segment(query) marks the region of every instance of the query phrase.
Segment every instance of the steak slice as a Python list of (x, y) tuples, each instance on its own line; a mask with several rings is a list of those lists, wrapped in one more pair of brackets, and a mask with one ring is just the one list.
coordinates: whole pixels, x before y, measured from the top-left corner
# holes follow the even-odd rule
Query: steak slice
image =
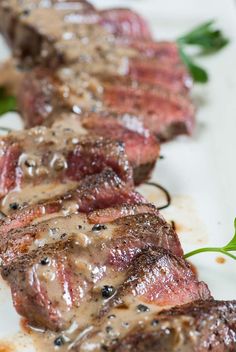
[(119, 346), (118, 341), (124, 339), (136, 329), (140, 326), (140, 330), (144, 324), (148, 326), (156, 315), (163, 309), (201, 299), (210, 299), (210, 292), (205, 284), (197, 280), (189, 265), (181, 258), (179, 258), (162, 248), (158, 248), (154, 250), (149, 248), (141, 253), (131, 264), (127, 272), (126, 278), (118, 288), (116, 293), (101, 310), (100, 317), (93, 324), (89, 334), (82, 335), (82, 341), (77, 342), (77, 346), (73, 346), (75, 351), (111, 351), (114, 344)]
[[(145, 199), (130, 186), (125, 183), (110, 169), (105, 169), (102, 173), (84, 177), (86, 178), (79, 182), (76, 188), (58, 197), (50, 198), (50, 194), (47, 195), (48, 199), (31, 205), (20, 204), (15, 202), (10, 209), (4, 209), (6, 217), (0, 224), (0, 236), (6, 235), (11, 229), (18, 229), (21, 227), (26, 226), (33, 222), (42, 221), (42, 218), (50, 216), (58, 216), (58, 214), (65, 215), (75, 212), (89, 213), (95, 210), (100, 209), (109, 208), (113, 206), (124, 205), (124, 214), (127, 210), (127, 216), (132, 210), (127, 205), (134, 205), (134, 213), (136, 206), (140, 207), (141, 202), (147, 210), (153, 206), (143, 204), (146, 203)], [(90, 214), (91, 220), (97, 218), (102, 218), (103, 216), (99, 212)], [(104, 210), (104, 217), (115, 218), (115, 209), (108, 214)], [(118, 212), (119, 216), (123, 215), (119, 208)]]
[[(75, 228), (74, 222), (78, 220), (80, 225), (84, 220), (85, 225), (82, 228), (91, 235), (91, 228), (96, 228), (96, 224), (105, 224), (100, 221), (106, 220), (111, 223), (121, 226), (123, 230), (123, 234), (119, 236), (120, 242), (111, 260), (121, 267), (125, 265), (127, 253), (129, 253), (127, 261), (134, 253), (133, 247), (136, 247), (136, 236), (138, 241), (145, 239), (145, 235), (151, 234), (155, 238), (157, 235), (159, 245), (171, 250), (180, 257), (183, 253), (179, 241), (175, 232), (172, 228), (159, 214), (155, 207), (145, 204), (133, 206), (127, 205), (114, 208), (107, 208), (103, 210), (92, 212), (87, 215), (80, 213), (73, 213), (64, 217), (59, 212), (55, 213), (53, 217), (49, 217), (29, 226), (18, 228), (14, 228), (7, 232), (1, 231), (0, 246), (1, 259), (4, 264), (9, 264), (13, 259), (23, 255), (30, 250), (35, 249), (44, 245), (56, 242), (69, 237), (74, 233), (78, 233), (81, 227)], [(127, 241), (122, 244), (121, 239), (127, 237)], [(108, 227), (104, 225), (101, 227), (105, 229)], [(66, 230), (72, 227), (73, 231)], [(115, 216), (118, 212), (120, 217)], [(113, 212), (116, 208), (116, 213)]]
[(194, 126), (194, 114), (195, 110), (192, 104), (187, 97), (171, 92), (160, 87), (154, 87), (142, 84), (134, 85), (130, 81), (125, 79), (117, 80), (113, 78), (112, 81), (99, 77), (92, 77), (86, 73), (81, 74), (77, 69), (72, 67), (68, 70), (62, 68), (53, 76), (48, 70), (37, 69), (26, 76), (22, 83), (22, 89), (20, 90), (19, 103), (26, 127), (30, 127), (42, 124), (50, 125), (62, 115), (62, 112), (75, 112), (89, 115), (113, 117), (112, 122), (114, 123), (114, 118), (118, 119), (120, 124), (131, 130), (126, 121), (128, 120), (139, 121), (135, 124), (140, 128), (134, 132), (142, 131), (139, 126), (144, 126), (142, 130), (149, 130), (161, 140), (166, 140), (183, 133), (191, 134)]
[(215, 352), (234, 352), (236, 347), (236, 301), (216, 301), (212, 300), (201, 301), (202, 300), (179, 307), (176, 307), (155, 316), (152, 321), (136, 326), (128, 335), (113, 346), (109, 351), (116, 352), (127, 352), (131, 351), (144, 352), (168, 352), (172, 351), (179, 352), (206, 352), (210, 351)]
[(45, 127), (39, 127), (29, 130), (11, 133), (0, 140), (0, 195), (2, 199), (2, 211), (8, 213), (10, 207), (16, 203), (20, 205), (29, 204), (33, 204), (48, 198), (48, 191), (51, 197), (57, 196), (63, 194), (67, 191), (75, 188), (78, 182), (82, 180), (85, 176), (96, 174), (107, 168), (111, 168), (119, 177), (124, 182), (132, 186), (133, 184), (132, 170), (129, 165), (127, 158), (124, 152), (124, 147), (122, 143), (98, 137), (81, 136), (69, 129), (49, 129)]
[[(123, 36), (133, 38), (148, 39), (152, 38), (147, 24), (141, 16), (129, 9), (111, 9), (100, 11), (95, 10), (93, 6), (86, 1), (53, 1), (49, 4), (38, 0), (31, 1), (25, 0), (20, 2), (16, 0), (6, 1), (1, 0), (0, 5), (0, 14), (1, 22), (0, 29), (13, 49), (14, 55), (24, 61), (27, 65), (31, 64), (46, 63), (52, 65), (57, 65), (64, 61), (66, 56), (63, 47), (68, 46), (68, 42), (72, 45), (76, 37), (78, 45), (82, 38), (81, 34), (85, 29), (88, 35), (92, 27), (96, 28), (96, 32), (105, 36), (110, 33), (116, 36)], [(53, 23), (53, 28), (50, 24)]]
[[(28, 64), (34, 61), (38, 62), (41, 57), (45, 59), (45, 53), (48, 58), (52, 58), (55, 54), (54, 43), (59, 33), (64, 16), (73, 13), (78, 15), (92, 11), (94, 12), (93, 6), (87, 2), (82, 0), (74, 1), (51, 1), (46, 3), (39, 0), (28, 1), (28, 0), (21, 1), (15, 0), (6, 1), (2, 0), (0, 2), (0, 30), (5, 37), (12, 48), (15, 56), (25, 60)], [(56, 56), (53, 61), (60, 62), (60, 58)], [(54, 23), (54, 31), (51, 25), (49, 24)], [(37, 24), (35, 20), (37, 17)]]
[[(152, 213), (145, 213), (121, 218), (110, 223), (91, 225), (87, 220), (85, 215), (80, 214), (50, 219), (36, 225), (9, 232), (1, 246), (2, 252), (1, 257), (4, 264), (2, 274), (11, 287), (14, 304), (19, 314), (28, 319), (30, 324), (47, 328), (57, 331), (67, 328), (76, 319), (82, 325), (86, 326), (91, 314), (96, 316), (104, 301), (104, 297), (100, 294), (106, 285), (111, 285), (115, 288), (122, 284), (131, 263), (144, 249), (161, 246), (170, 249), (177, 255), (182, 255), (182, 250), (177, 236), (171, 226), (166, 224), (162, 217)], [(188, 276), (191, 270), (187, 267)]]
[(61, 116), (57, 116), (53, 125), (53, 126), (62, 128), (73, 127), (73, 130), (84, 134), (101, 136), (105, 138), (109, 138), (113, 140), (118, 140), (123, 142), (125, 146), (125, 151), (128, 158), (129, 162), (133, 169), (135, 183), (138, 184), (146, 180), (154, 167), (157, 159), (159, 156), (160, 146), (155, 136), (150, 133), (148, 129), (144, 127), (141, 121), (134, 116), (128, 114), (118, 115), (114, 113), (92, 113), (94, 112), (80, 116), (75, 114), (65, 113), (61, 114)]

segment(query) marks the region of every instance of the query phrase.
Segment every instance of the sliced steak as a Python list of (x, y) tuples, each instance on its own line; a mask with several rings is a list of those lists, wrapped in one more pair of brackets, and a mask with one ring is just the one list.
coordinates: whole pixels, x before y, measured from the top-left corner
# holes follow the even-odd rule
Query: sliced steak
[[(48, 199), (31, 205), (12, 203), (8, 210), (5, 206), (4, 211), (7, 216), (0, 224), (0, 236), (6, 236), (7, 232), (13, 229), (18, 229), (31, 223), (40, 221), (44, 218), (49, 216), (67, 215), (78, 211), (84, 213), (88, 213), (92, 212), (90, 215), (91, 220), (98, 218), (115, 218), (116, 208), (110, 208), (113, 206), (124, 205), (124, 210), (117, 208), (118, 218), (123, 213), (128, 215), (134, 207), (134, 211), (142, 205), (145, 209), (151, 209), (152, 205), (144, 205), (145, 199), (130, 186), (124, 182), (110, 169), (106, 169), (99, 174), (88, 176), (77, 184), (76, 188), (58, 197), (51, 198), (50, 194), (47, 194)], [(98, 212), (93, 214), (93, 210), (109, 208), (111, 212), (104, 211), (104, 216)], [(129, 210), (128, 205), (134, 205)]]
[(1, 207), (2, 211), (8, 213), (10, 207), (15, 203), (22, 205), (23, 203), (32, 204), (48, 198), (48, 191), (51, 197), (60, 195), (71, 189), (75, 188), (78, 182), (86, 176), (98, 173), (107, 168), (111, 168), (119, 177), (123, 181), (132, 186), (133, 182), (132, 171), (130, 167), (124, 151), (124, 147), (122, 143), (113, 141), (99, 137), (80, 136), (70, 129), (50, 129), (43, 127), (38, 127), (27, 131), (13, 132), (6, 136), (1, 138), (0, 143), (0, 149), (1, 153), (0, 162), (0, 195), (2, 199)]
[[(55, 218), (27, 228), (9, 232), (1, 245), (2, 253), (1, 257), (4, 264), (2, 274), (11, 286), (14, 304), (19, 314), (27, 318), (32, 325), (48, 328), (55, 331), (64, 329), (71, 325), (75, 317), (82, 327), (87, 325), (91, 315), (97, 314), (104, 301), (103, 288), (109, 284), (115, 288), (122, 284), (125, 278), (131, 262), (145, 249), (160, 247), (171, 249), (176, 255), (182, 255), (182, 250), (177, 236), (172, 227), (156, 214), (146, 213), (121, 218), (110, 223), (90, 225), (84, 215), (75, 215)], [(196, 280), (190, 268), (186, 267), (187, 275)], [(160, 278), (160, 273), (155, 272), (156, 277)], [(137, 265), (137, 270), (143, 270)], [(145, 270), (149, 271), (148, 265)]]
[(215, 352), (234, 352), (236, 349), (236, 301), (217, 301), (211, 300), (209, 301), (200, 301), (192, 303), (166, 311), (156, 315), (152, 320), (136, 326), (126, 337), (122, 339), (112, 347), (109, 351), (116, 352), (127, 352), (131, 351), (144, 352), (168, 352), (172, 351), (179, 352), (206, 352), (210, 351)]
[(141, 130), (149, 130), (156, 135), (162, 140), (170, 139), (177, 135), (185, 133), (189, 134), (192, 133), (194, 125), (194, 114), (195, 110), (189, 99), (181, 95), (173, 93), (160, 87), (153, 88), (152, 86), (143, 84), (134, 86), (130, 81), (115, 79), (111, 81), (75, 71), (72, 69), (60, 69), (53, 77), (49, 71), (38, 69), (26, 76), (23, 82), (19, 99), (20, 109), (23, 115), (26, 127), (30, 127), (41, 124), (51, 125), (56, 120), (61, 117), (62, 112), (72, 112), (89, 114), (93, 113), (93, 116), (110, 117), (110, 121), (117, 125), (113, 119), (118, 119), (120, 124), (124, 126), (130, 130), (129, 121), (138, 121), (136, 124), (139, 128), (136, 132), (140, 133), (140, 126), (144, 126)]

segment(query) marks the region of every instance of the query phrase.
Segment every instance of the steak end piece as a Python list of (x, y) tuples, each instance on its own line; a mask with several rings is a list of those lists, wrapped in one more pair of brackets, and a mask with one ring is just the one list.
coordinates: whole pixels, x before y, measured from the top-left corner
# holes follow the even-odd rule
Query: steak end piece
[[(60, 32), (62, 19), (69, 12), (80, 14), (94, 13), (95, 9), (91, 4), (84, 0), (79, 0), (72, 6), (73, 10), (71, 10), (70, 1), (53, 0), (48, 3), (38, 0), (34, 0), (29, 3), (27, 0), (23, 1), (20, 3), (13, 0), (8, 1), (0, 1), (0, 30), (13, 50), (14, 56), (22, 61), (27, 66), (31, 66), (39, 63), (42, 61), (49, 63), (50, 61), (50, 65), (56, 65), (62, 62), (62, 58), (55, 48), (52, 32), (48, 31), (48, 25), (50, 28), (50, 20), (48, 24), (47, 17), (54, 21), (56, 32)], [(40, 16), (44, 26), (46, 26), (46, 35), (36, 23), (36, 21)], [(51, 7), (47, 7), (49, 3)], [(46, 58), (45, 57), (45, 52), (47, 53)]]
[[(0, 1), (0, 19), (1, 17), (0, 29), (3, 34), (12, 48), (14, 55), (22, 61), (26, 66), (30, 66), (41, 63), (52, 66), (56, 66), (64, 61), (66, 55), (63, 54), (58, 47), (58, 42), (62, 43), (66, 46), (70, 38), (66, 37), (65, 33), (74, 32), (78, 34), (79, 29), (92, 26), (97, 28), (98, 32), (111, 34), (117, 37), (125, 37), (137, 39), (151, 39), (150, 31), (147, 24), (143, 18), (132, 10), (119, 8), (120, 9), (110, 9), (101, 11), (97, 11), (91, 4), (84, 0), (74, 1), (72, 7), (70, 1), (51, 1), (49, 4), (42, 1), (36, 0), (29, 2), (25, 0), (20, 3), (11, 0), (9, 1)], [(54, 22), (54, 28), (51, 27), (49, 18)], [(37, 20), (41, 18), (40, 22)]]
[(138, 326), (127, 336), (110, 349), (113, 352), (129, 352), (134, 350), (138, 352), (167, 352), (171, 351), (182, 352), (187, 352), (191, 351), (198, 352), (234, 352), (236, 347), (236, 301), (227, 301), (202, 300), (171, 309), (153, 317), (152, 321), (142, 326)]

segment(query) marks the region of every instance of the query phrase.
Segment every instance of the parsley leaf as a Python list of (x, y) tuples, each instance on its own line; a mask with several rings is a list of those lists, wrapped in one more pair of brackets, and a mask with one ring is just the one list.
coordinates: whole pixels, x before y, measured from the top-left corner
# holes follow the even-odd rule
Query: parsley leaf
[(177, 41), (180, 45), (192, 45), (197, 46), (201, 49), (201, 53), (217, 52), (227, 45), (229, 42), (228, 38), (225, 37), (221, 30), (214, 28), (215, 22), (216, 21), (212, 20), (198, 26), (192, 30), (188, 33), (178, 38)]
[(199, 66), (196, 64), (195, 63), (192, 58), (185, 53), (182, 47), (179, 48), (180, 56), (183, 62), (187, 67), (194, 81), (200, 83), (204, 83), (208, 82), (209, 79), (207, 71), (203, 68)]
[(215, 28), (215, 21), (211, 20), (200, 25), (196, 27), (188, 33), (180, 37), (176, 40), (179, 50), (180, 56), (182, 60), (187, 67), (194, 81), (198, 83), (206, 83), (209, 78), (206, 70), (195, 63), (195, 59), (191, 56), (186, 53), (186, 47), (190, 46), (194, 46), (199, 48), (199, 52), (201, 55), (206, 54), (212, 54), (220, 50), (226, 46), (229, 42), (229, 41), (220, 30)]
[(0, 87), (0, 115), (2, 115), (6, 113), (11, 111), (15, 111), (16, 109), (16, 98), (13, 96), (7, 94), (6, 90), (2, 87)]

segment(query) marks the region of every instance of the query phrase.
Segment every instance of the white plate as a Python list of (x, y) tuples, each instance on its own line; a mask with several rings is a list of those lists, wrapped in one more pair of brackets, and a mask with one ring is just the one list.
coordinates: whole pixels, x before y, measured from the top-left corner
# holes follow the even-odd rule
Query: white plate
[[(205, 86), (199, 86), (194, 89), (193, 96), (199, 107), (197, 115), (197, 128), (192, 138), (182, 137), (173, 142), (163, 145), (162, 154), (165, 158), (159, 161), (152, 179), (166, 187), (173, 196), (173, 205), (163, 212), (167, 219), (175, 221), (185, 251), (201, 246), (212, 245), (222, 245), (229, 240), (233, 232), (233, 220), (236, 215), (236, 116), (236, 72), (235, 68), (236, 52), (236, 9), (233, 0), (218, 1), (212, 0), (136, 0), (124, 1), (96, 0), (98, 6), (126, 5), (136, 9), (148, 19), (157, 38), (173, 39), (197, 24), (209, 19), (215, 18), (231, 39), (231, 44), (223, 51), (217, 55), (202, 59), (201, 63), (207, 68), (211, 77), (210, 83)], [(202, 254), (192, 259), (198, 270), (200, 277), (207, 282), (215, 298), (220, 299), (236, 299), (236, 262), (227, 259), (223, 265), (216, 262), (217, 254)], [(11, 346), (12, 351), (29, 352), (34, 350), (29, 338), (20, 332), (20, 320), (13, 309), (8, 288), (0, 280), (0, 351), (4, 344)], [(0, 126), (7, 126), (17, 128), (21, 127), (20, 119), (14, 114), (9, 114), (5, 117), (0, 119)], [(142, 190), (152, 201), (156, 201), (158, 195), (155, 189), (142, 186)], [(8, 52), (0, 40), (0, 54), (2, 60)]]

